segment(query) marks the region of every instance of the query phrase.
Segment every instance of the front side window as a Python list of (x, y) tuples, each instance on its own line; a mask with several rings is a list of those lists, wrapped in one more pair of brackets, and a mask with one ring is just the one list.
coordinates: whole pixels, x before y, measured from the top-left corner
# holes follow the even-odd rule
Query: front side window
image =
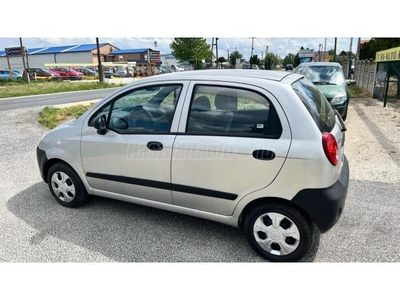
[(268, 100), (262, 95), (256, 92), (245, 89), (217, 86), (198, 85), (195, 88), (192, 99), (187, 125), (186, 133), (196, 134), (219, 135), (248, 136), (278, 138), (282, 132), (282, 128), (278, 117), (274, 108)]
[(107, 127), (112, 130), (122, 134), (137, 133), (169, 133), (175, 109), (182, 87), (181, 85), (158, 85), (133, 90), (126, 93), (101, 108), (94, 114), (89, 122), (89, 127), (93, 124), (94, 119), (102, 115), (106, 115), (107, 121)]

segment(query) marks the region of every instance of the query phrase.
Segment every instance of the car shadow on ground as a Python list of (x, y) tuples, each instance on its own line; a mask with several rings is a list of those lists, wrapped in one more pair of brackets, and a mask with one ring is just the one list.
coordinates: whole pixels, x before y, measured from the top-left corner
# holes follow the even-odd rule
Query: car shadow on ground
[[(50, 235), (56, 238), (73, 243), (88, 250), (97, 252), (117, 262), (268, 262), (256, 254), (250, 246), (241, 230), (214, 222), (129, 203), (94, 196), (85, 206), (76, 209), (72, 209), (61, 206), (52, 197), (46, 184), (40, 182), (12, 197), (7, 203), (7, 209), (39, 232), (31, 236), (29, 242), (32, 246), (40, 243)], [(301, 261), (308, 262), (313, 261), (318, 248), (319, 240), (319, 235), (312, 251)]]

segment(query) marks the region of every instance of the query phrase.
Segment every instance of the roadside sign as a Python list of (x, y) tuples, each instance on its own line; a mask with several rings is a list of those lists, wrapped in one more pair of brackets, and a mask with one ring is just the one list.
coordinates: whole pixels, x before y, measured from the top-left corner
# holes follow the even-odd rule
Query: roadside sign
[(5, 53), (7, 57), (16, 57), (23, 56), (25, 53), (25, 48), (23, 47), (14, 47), (12, 48), (5, 48)]
[(376, 62), (399, 61), (397, 60), (400, 60), (400, 47), (395, 47), (397, 48), (393, 48), (377, 52), (376, 53)]
[(150, 63), (160, 63), (160, 52), (158, 51), (151, 51), (150, 54)]

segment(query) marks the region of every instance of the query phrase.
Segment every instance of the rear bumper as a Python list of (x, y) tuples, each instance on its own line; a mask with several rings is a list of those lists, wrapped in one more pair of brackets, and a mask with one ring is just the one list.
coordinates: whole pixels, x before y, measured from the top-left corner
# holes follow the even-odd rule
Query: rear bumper
[(349, 180), (349, 165), (346, 157), (344, 155), (344, 160), (342, 170), (338, 180), (331, 187), (320, 189), (306, 189), (299, 192), (292, 200), (292, 202), (302, 208), (310, 217), (313, 222), (317, 224), (321, 233), (326, 232), (334, 226), (339, 219), (343, 211), (348, 190)]

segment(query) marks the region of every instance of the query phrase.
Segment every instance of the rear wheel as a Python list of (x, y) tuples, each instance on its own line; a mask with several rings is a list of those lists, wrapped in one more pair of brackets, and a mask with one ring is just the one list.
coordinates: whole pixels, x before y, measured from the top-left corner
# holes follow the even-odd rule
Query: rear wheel
[(304, 257), (309, 252), (312, 245), (313, 235), (312, 227), (301, 213), (290, 206), (283, 203), (273, 202), (269, 202), (258, 206), (251, 210), (246, 217), (244, 225), (245, 234), (252, 248), (263, 257), (274, 262), (288, 262), (297, 261)]
[(59, 162), (51, 166), (49, 170), (47, 180), (49, 188), (51, 192), (54, 197), (61, 205), (69, 207), (77, 207), (84, 204), (88, 199), (88, 195), (85, 187), (79, 177), (73, 169), (64, 163)]

